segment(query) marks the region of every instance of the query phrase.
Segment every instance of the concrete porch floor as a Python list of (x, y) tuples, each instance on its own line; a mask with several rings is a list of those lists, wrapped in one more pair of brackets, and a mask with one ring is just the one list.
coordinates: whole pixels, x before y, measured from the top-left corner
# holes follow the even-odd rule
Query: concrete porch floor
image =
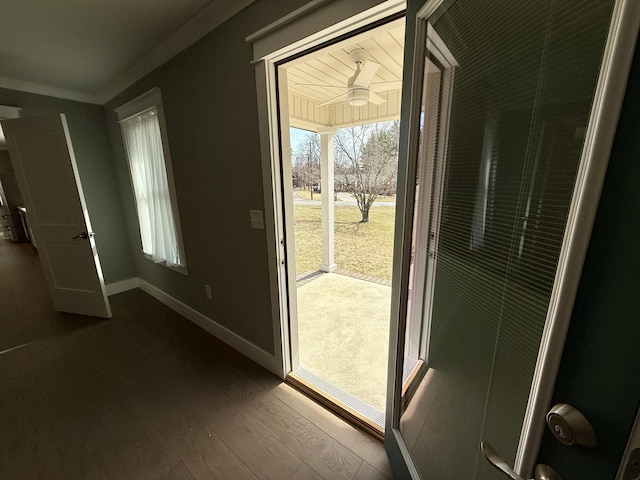
[(320, 274), (308, 282), (300, 282), (297, 291), (299, 352), (300, 366), (306, 369), (382, 412), (385, 407), (391, 287), (339, 273)]

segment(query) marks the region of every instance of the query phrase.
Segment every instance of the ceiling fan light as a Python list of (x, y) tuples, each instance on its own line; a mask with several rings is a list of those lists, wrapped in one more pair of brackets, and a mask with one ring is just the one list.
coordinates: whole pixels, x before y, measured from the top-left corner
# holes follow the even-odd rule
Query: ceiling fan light
[(369, 90), (365, 88), (356, 88), (350, 89), (347, 93), (347, 97), (348, 103), (352, 106), (363, 106), (367, 104), (369, 100)]

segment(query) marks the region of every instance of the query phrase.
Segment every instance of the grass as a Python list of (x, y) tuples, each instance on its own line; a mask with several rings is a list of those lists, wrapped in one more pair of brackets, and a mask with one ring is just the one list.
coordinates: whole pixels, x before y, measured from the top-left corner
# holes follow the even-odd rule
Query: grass
[(391, 196), (387, 196), (381, 195), (376, 198), (375, 202), (396, 202), (396, 197), (395, 195)]
[[(300, 198), (306, 200), (312, 200), (311, 196), (311, 192), (308, 190), (295, 190), (293, 194)], [(393, 196), (378, 196), (375, 201), (378, 202), (395, 202), (397, 197)], [(313, 192), (313, 199), (318, 201), (322, 199), (322, 193)], [(351, 195), (347, 193), (348, 194), (340, 194), (345, 198), (354, 199)]]
[(313, 198), (311, 198), (311, 196), (312, 192), (308, 190), (295, 190), (293, 194), (305, 200), (321, 200), (322, 196), (322, 194), (321, 193), (313, 192)]
[[(371, 209), (368, 223), (360, 223), (361, 215), (356, 206), (335, 206), (335, 262), (340, 269), (390, 280), (392, 271), (393, 243), (395, 209), (390, 207), (375, 207)], [(321, 207), (313, 205), (294, 205), (294, 215), (296, 246), (296, 274), (318, 270), (321, 263), (322, 244), (321, 229)]]

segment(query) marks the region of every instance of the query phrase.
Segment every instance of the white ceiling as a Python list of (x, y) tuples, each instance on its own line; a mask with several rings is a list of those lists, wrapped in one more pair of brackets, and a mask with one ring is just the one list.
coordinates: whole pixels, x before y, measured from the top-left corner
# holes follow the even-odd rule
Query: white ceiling
[(99, 103), (103, 102), (180, 51), (254, 1), (248, 0), (0, 0), (0, 87), (11, 88)]
[[(378, 84), (388, 85), (387, 82), (393, 82), (397, 84), (391, 88), (378, 89), (378, 91), (400, 90), (400, 83), (402, 79), (404, 32), (405, 28), (404, 19), (400, 19), (328, 47), (322, 50), (302, 57), (284, 65), (287, 69), (288, 87), (291, 92), (313, 100), (319, 103), (330, 100), (345, 92), (348, 79), (354, 74), (356, 66), (349, 56), (349, 52), (357, 48), (363, 48), (368, 52), (368, 60), (381, 64), (370, 85), (374, 87)], [(308, 86), (313, 83), (318, 86)]]

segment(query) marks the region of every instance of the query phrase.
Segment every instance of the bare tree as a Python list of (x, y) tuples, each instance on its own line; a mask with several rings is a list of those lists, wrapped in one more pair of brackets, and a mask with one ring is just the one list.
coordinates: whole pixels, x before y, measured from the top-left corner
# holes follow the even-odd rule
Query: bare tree
[(311, 194), (311, 199), (313, 199), (314, 186), (319, 182), (320, 174), (320, 142), (319, 135), (315, 133), (310, 132), (305, 135), (303, 140), (298, 144), (292, 154), (292, 173), (298, 180), (298, 184), (303, 186), (303, 188), (309, 187)]
[(396, 193), (399, 137), (399, 121), (392, 121), (348, 127), (338, 130), (335, 136), (335, 152), (337, 179), (340, 187), (354, 196), (362, 216), (361, 223), (369, 222), (369, 211), (378, 196)]

